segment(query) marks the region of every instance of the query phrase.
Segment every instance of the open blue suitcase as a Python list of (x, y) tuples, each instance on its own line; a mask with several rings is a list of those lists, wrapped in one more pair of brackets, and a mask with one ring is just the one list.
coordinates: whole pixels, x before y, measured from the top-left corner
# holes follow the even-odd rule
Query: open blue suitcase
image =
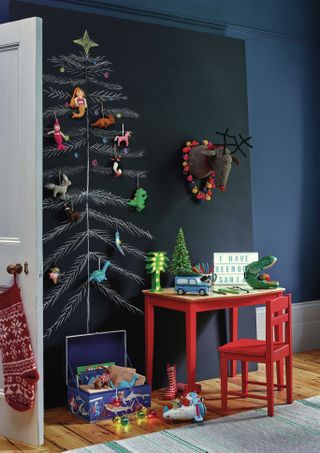
[[(149, 384), (141, 385), (119, 391), (115, 389), (110, 390), (106, 389), (95, 391), (93, 394), (83, 390), (79, 386), (79, 381), (77, 378), (77, 367), (91, 364), (95, 364), (107, 362), (115, 362), (116, 365), (127, 367), (126, 338), (126, 331), (115, 331), (73, 336), (66, 337), (66, 380), (68, 392), (68, 409), (74, 414), (90, 422), (95, 422), (134, 412), (143, 405), (145, 407), (150, 407), (151, 403), (151, 388)], [(120, 405), (113, 405), (116, 399), (120, 400)]]

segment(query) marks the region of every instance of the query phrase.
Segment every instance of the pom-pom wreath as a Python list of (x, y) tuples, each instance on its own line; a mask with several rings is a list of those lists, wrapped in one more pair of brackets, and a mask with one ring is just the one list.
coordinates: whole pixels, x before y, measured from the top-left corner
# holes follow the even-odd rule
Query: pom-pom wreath
[[(192, 193), (197, 201), (210, 201), (212, 197), (212, 191), (211, 189), (215, 188), (215, 172), (210, 170), (209, 176), (203, 180), (202, 184), (202, 188), (197, 186), (194, 181), (194, 177), (191, 173), (189, 162), (189, 156), (190, 150), (194, 147), (199, 146), (199, 142), (195, 140), (191, 141), (187, 141), (186, 146), (182, 148), (183, 156), (183, 160), (182, 164), (183, 168), (183, 172), (190, 187)], [(213, 145), (207, 140), (203, 140), (202, 144), (206, 146)]]

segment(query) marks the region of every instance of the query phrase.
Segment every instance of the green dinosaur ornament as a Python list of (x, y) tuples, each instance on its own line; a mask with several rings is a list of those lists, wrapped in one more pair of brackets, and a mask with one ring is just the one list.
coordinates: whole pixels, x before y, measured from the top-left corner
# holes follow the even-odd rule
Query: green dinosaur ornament
[(147, 192), (142, 188), (138, 188), (136, 191), (133, 199), (128, 201), (128, 205), (135, 208), (138, 212), (141, 212), (145, 207), (145, 202), (147, 198)]
[(260, 273), (260, 272), (273, 266), (276, 262), (277, 258), (273, 256), (265, 256), (259, 260), (251, 263), (245, 267), (244, 277), (246, 281), (252, 288), (257, 289), (268, 289), (275, 288), (279, 287), (279, 282), (271, 280), (268, 274)]

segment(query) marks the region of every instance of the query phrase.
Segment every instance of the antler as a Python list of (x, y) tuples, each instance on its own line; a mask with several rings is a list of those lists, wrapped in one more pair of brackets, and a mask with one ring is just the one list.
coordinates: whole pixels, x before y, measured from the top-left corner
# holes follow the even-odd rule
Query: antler
[[(245, 158), (246, 154), (242, 148), (242, 144), (248, 146), (248, 148), (253, 148), (253, 146), (248, 142), (250, 141), (252, 137), (250, 136), (246, 138), (243, 137), (241, 133), (238, 134), (241, 141), (239, 143), (238, 141), (237, 136), (228, 134), (229, 130), (228, 128), (227, 128), (224, 133), (223, 133), (216, 131), (216, 134), (222, 136), (223, 138), (223, 144), (216, 144), (216, 146), (223, 146), (225, 151), (227, 146), (230, 147), (235, 147), (235, 149), (229, 154), (235, 154), (238, 150), (242, 153)], [(227, 140), (228, 138), (233, 140), (235, 142), (233, 143), (228, 143)]]

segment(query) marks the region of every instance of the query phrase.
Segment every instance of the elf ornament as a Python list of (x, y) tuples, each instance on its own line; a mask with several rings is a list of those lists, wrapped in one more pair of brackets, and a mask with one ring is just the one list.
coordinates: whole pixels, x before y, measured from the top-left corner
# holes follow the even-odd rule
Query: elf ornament
[(56, 117), (54, 124), (54, 128), (53, 130), (48, 132), (48, 136), (53, 134), (57, 146), (57, 150), (60, 151), (67, 149), (67, 147), (63, 144), (63, 140), (67, 141), (69, 140), (69, 136), (66, 135), (61, 131), (60, 124), (57, 118)]
[(13, 286), (0, 295), (0, 346), (2, 357), (4, 381), (4, 389), (5, 399), (9, 406), (15, 410), (20, 412), (24, 412), (30, 410), (34, 406), (36, 385), (39, 378), (34, 355), (32, 349), (29, 330), (21, 298), (20, 291), (15, 280)]

